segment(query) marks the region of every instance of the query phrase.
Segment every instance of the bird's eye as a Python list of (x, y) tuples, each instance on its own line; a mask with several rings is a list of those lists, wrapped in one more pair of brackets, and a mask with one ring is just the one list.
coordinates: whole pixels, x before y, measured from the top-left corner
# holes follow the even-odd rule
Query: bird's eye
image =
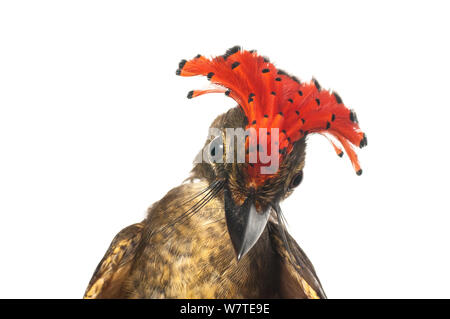
[(298, 172), (300, 173), (295, 174), (291, 180), (289, 188), (292, 188), (290, 189), (297, 187), (302, 182), (303, 176), (303, 171)]
[(213, 145), (212, 145), (210, 149), (210, 154), (211, 156), (215, 156), (216, 152), (216, 150), (217, 146)]
[(210, 144), (210, 155), (211, 157), (215, 157), (216, 155), (222, 157), (223, 153), (223, 149), (222, 138), (220, 137), (216, 137)]

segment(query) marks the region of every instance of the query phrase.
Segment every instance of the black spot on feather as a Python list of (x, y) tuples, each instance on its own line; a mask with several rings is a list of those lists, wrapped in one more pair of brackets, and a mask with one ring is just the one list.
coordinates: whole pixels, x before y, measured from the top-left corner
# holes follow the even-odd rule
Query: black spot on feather
[(262, 69), (262, 73), (266, 73), (270, 72), (270, 69), (266, 68), (264, 69)]
[(181, 70), (182, 70), (184, 66), (187, 62), (187, 60), (183, 59), (179, 62), (179, 66), (178, 69)]
[(226, 53), (222, 56), (224, 59), (225, 60), (230, 56), (236, 53), (241, 50), (241, 47), (236, 45), (237, 46), (234, 46), (226, 51)]
[(214, 75), (216, 73), (213, 72), (211, 72), (207, 74), (207, 79), (210, 80), (211, 80), (211, 79)]
[(366, 146), (367, 146), (367, 137), (365, 133), (363, 134), (363, 138), (361, 139), (359, 147), (362, 148)]
[(322, 90), (321, 89), (321, 86), (318, 81), (314, 78), (312, 79), (314, 84), (318, 91)]
[(236, 61), (237, 62), (233, 62), (231, 66), (231, 69), (233, 69), (240, 65), (240, 62)]
[(340, 96), (335, 92), (333, 92), (334, 98), (335, 96), (336, 101), (338, 104), (342, 104), (343, 102)]
[(362, 174), (362, 169), (360, 169), (355, 173), (359, 176)]
[(350, 110), (350, 112), (349, 117), (352, 122), (357, 123), (358, 123), (358, 121), (356, 113), (352, 110)]
[(291, 76), (291, 79), (296, 82), (300, 84), (300, 80), (295, 76)]
[(187, 60), (183, 59), (179, 62), (178, 70), (177, 68), (176, 73), (176, 75), (181, 75), (181, 72), (183, 68), (187, 62)]
[(194, 91), (193, 90), (189, 92), (188, 93), (187, 98), (190, 99), (193, 97)]

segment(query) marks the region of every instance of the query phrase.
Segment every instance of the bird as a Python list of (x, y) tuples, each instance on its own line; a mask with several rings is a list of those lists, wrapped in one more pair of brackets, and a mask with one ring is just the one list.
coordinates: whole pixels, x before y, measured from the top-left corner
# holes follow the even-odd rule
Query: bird
[(302, 183), (307, 139), (310, 134), (323, 134), (329, 141), (340, 158), (346, 152), (357, 175), (363, 173), (354, 148), (367, 146), (367, 135), (361, 131), (355, 111), (346, 107), (337, 92), (322, 89), (315, 77), (306, 83), (276, 67), (269, 59), (256, 51), (234, 46), (221, 55), (208, 58), (200, 54), (189, 60), (181, 60), (175, 73), (181, 77), (206, 76), (210, 83), (207, 89), (189, 91), (187, 97), (191, 99), (209, 93), (221, 93), (238, 104), (219, 116), (212, 122), (207, 140), (198, 155), (188, 178), (180, 185), (172, 189), (161, 199), (150, 207), (144, 220), (125, 228), (116, 235), (97, 267), (85, 291), (84, 298), (212, 298), (216, 299), (239, 298), (280, 298), (323, 299), (327, 297), (312, 263), (286, 228), (286, 222), (280, 205)]

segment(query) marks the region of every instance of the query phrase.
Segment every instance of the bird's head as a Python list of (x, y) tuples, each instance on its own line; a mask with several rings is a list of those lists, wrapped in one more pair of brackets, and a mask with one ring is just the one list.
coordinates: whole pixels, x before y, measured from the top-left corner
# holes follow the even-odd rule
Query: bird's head
[(177, 74), (183, 76), (205, 75), (211, 82), (214, 87), (204, 90), (189, 91), (188, 99), (208, 93), (223, 93), (236, 101), (239, 105), (215, 119), (210, 128), (210, 135), (198, 157), (192, 175), (208, 179), (211, 185), (219, 184), (223, 191), (226, 220), (230, 237), (238, 260), (252, 248), (264, 230), (271, 212), (275, 212), (280, 223), (282, 222), (279, 202), (291, 194), (302, 181), (305, 156), (306, 136), (312, 133), (320, 133), (328, 138), (339, 156), (343, 156), (343, 151), (338, 147), (333, 139), (339, 141), (348, 155), (357, 174), (362, 173), (356, 154), (351, 144), (361, 147), (367, 145), (367, 138), (360, 129), (354, 112), (345, 107), (338, 95), (322, 89), (315, 79), (308, 83), (302, 83), (298, 79), (275, 67), (267, 58), (260, 56), (255, 51), (245, 51), (237, 46), (228, 50), (224, 55), (209, 59), (199, 55), (188, 61), (184, 60), (180, 62)]

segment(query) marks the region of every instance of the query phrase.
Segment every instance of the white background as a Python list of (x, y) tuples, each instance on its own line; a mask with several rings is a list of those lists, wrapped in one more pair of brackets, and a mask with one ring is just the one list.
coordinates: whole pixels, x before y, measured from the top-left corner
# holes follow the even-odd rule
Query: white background
[(202, 2), (108, 1), (1, 1), (0, 9), (0, 297), (81, 298), (94, 270), (115, 234), (127, 225), (142, 220), (148, 207), (188, 176), (192, 161), (207, 135), (208, 126), (217, 115), (234, 106), (234, 102), (220, 94), (189, 100), (185, 97), (189, 90), (207, 86), (207, 80), (174, 76), (179, 60), (201, 54), (217, 55), (236, 44), (268, 56), (276, 65), (306, 81), (315, 76), (323, 87), (337, 90), (347, 106), (356, 109), (362, 128), (368, 135), (368, 147), (358, 151), (364, 172), (360, 178), (356, 176), (347, 157), (338, 158), (329, 143), (321, 136), (310, 137), (304, 182), (282, 206), (288, 220), (290, 230), (310, 257), (330, 298), (450, 297), (450, 279), (448, 182), (450, 177), (448, 166), (449, 80), (449, 8), (444, 1), (329, 1), (206, 1)]

